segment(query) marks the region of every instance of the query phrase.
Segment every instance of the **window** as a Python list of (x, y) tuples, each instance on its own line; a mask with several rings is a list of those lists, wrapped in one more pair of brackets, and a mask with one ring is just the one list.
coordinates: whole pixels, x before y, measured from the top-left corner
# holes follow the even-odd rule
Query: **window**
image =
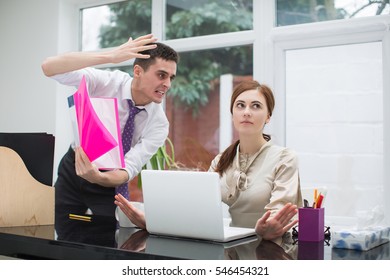
[[(181, 53), (181, 62), (178, 69), (178, 73), (171, 90), (167, 96), (166, 110), (170, 124), (170, 137), (175, 146), (176, 160), (187, 167), (196, 168), (207, 171), (212, 159), (220, 152), (220, 128), (231, 124), (230, 112), (226, 118), (220, 120), (220, 103), (223, 97), (229, 104), (231, 91), (227, 93), (219, 91), (222, 86), (220, 76), (224, 74), (232, 74), (232, 79), (227, 83), (234, 84), (243, 79), (252, 79), (253, 72), (252, 68), (253, 56), (253, 49), (251, 45), (246, 46), (189, 52)], [(224, 135), (228, 138), (233, 135)], [(226, 107), (221, 110), (229, 109)]]
[(290, 0), (276, 0), (277, 10), (277, 26), (281, 26), (315, 22), (362, 17), (390, 14), (390, 6), (389, 1), (385, 0), (374, 1), (368, 0), (318, 0), (312, 1)]
[(130, 37), (137, 38), (138, 36), (151, 33), (151, 0), (132, 0), (128, 1), (125, 1), (93, 7), (84, 8), (80, 10), (81, 15), (82, 29), (81, 49), (86, 51), (117, 46), (127, 41)]
[(167, 0), (166, 16), (167, 20), (166, 25), (166, 39), (175, 39), (214, 34), (247, 30), (252, 30), (252, 0), (230, 1), (221, 0), (213, 1), (203, 0), (199, 1), (187, 0)]
[[(171, 124), (170, 137), (175, 147), (176, 159), (187, 167), (201, 167), (206, 170), (212, 159), (219, 151), (219, 111), (212, 107), (219, 104), (220, 76), (224, 74), (238, 75), (232, 81), (253, 76), (253, 46), (247, 42), (239, 43), (239, 32), (253, 29), (252, 0), (230, 1), (212, 1), (166, 0), (166, 7), (156, 12), (152, 13), (153, 2), (161, 6), (161, 1), (144, 1), (123, 1), (116, 3), (81, 9), (83, 27), (82, 36), (83, 50), (90, 50), (117, 46), (125, 42), (130, 36), (134, 38), (151, 32), (151, 26), (157, 22), (164, 25), (165, 34), (166, 42), (177, 50), (181, 57), (177, 76), (167, 96), (166, 103), (166, 111)], [(203, 44), (204, 40), (201, 36), (226, 33), (231, 34), (221, 41), (215, 40), (212, 46)], [(131, 60), (114, 68), (132, 73)], [(201, 44), (191, 50), (186, 49), (189, 41), (196, 36)], [(196, 159), (188, 157), (188, 152), (190, 147), (198, 149), (198, 155), (204, 155)], [(186, 47), (176, 47), (172, 45), (170, 39), (179, 39)], [(214, 120), (208, 117), (211, 111), (215, 116)], [(201, 132), (196, 129), (187, 129), (191, 127), (199, 128)], [(97, 21), (97, 16), (103, 20)], [(155, 16), (152, 21), (151, 14)]]
[(304, 189), (326, 186), (329, 190), (326, 203), (328, 222), (338, 225), (352, 224), (356, 226), (361, 222), (360, 218), (367, 217), (376, 213), (386, 217), (380, 222), (387, 223), (390, 216), (390, 208), (384, 200), (390, 192), (389, 179), (385, 171), (389, 167), (388, 136), (389, 127), (388, 116), (388, 95), (389, 83), (384, 77), (389, 76), (390, 62), (386, 58), (389, 54), (389, 32), (386, 27), (390, 18), (370, 17), (333, 23), (288, 27), (278, 27), (273, 30), (276, 62), (275, 69), (275, 90), (278, 94), (276, 102), (285, 108), (277, 113), (278, 119), (273, 130), (281, 142), (297, 151), (300, 161), (301, 184)]
[(292, 148), (298, 152), (300, 160), (302, 186), (309, 186), (314, 187), (327, 186), (328, 190), (327, 205), (327, 214), (333, 216), (354, 216), (360, 211), (368, 211), (377, 207), (384, 210), (383, 189), (383, 130), (382, 43), (378, 42), (355, 44), (315, 48), (309, 48), (287, 51), (286, 56), (286, 145)]
[[(326, 215), (343, 215), (356, 218), (356, 211), (364, 211), (376, 204), (383, 205), (382, 197), (390, 195), (390, 176), (383, 171), (390, 165), (389, 142), (389, 113), (384, 104), (388, 103), (389, 81), (383, 78), (389, 75), (389, 17), (390, 9), (388, 1), (350, 0), (319, 0), (311, 1), (291, 0), (261, 1), (253, 0), (231, 1), (145, 0), (137, 1), (85, 0), (100, 7), (82, 7), (83, 24), (87, 27), (79, 38), (91, 37), (94, 42), (82, 41), (83, 49), (90, 49), (111, 47), (123, 42), (130, 36), (134, 37), (152, 32), (179, 52), (182, 58), (178, 68), (178, 74), (167, 97), (165, 106), (168, 118), (171, 122), (170, 135), (175, 145), (177, 160), (190, 167), (207, 169), (210, 159), (235, 138), (231, 129), (230, 112), (223, 112), (217, 105), (229, 99), (233, 85), (241, 79), (253, 78), (272, 87), (276, 98), (276, 106), (270, 125), (266, 128), (276, 144), (285, 145), (297, 150), (301, 163), (302, 183), (303, 187), (314, 187), (320, 184), (329, 187), (327, 202), (333, 206), (328, 209)], [(101, 15), (100, 26), (92, 26), (87, 23), (89, 9), (102, 9), (91, 18)], [(119, 66), (126, 71), (131, 71), (131, 61)], [(385, 215), (390, 219), (390, 206), (385, 205)], [(303, 99), (312, 105), (303, 105)], [(366, 130), (368, 135), (358, 135)], [(352, 193), (353, 199), (347, 197)]]

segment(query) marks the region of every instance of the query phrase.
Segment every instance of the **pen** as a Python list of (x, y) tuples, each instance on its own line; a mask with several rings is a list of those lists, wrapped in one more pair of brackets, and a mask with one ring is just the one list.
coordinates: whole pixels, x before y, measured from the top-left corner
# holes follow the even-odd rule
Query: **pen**
[(325, 195), (321, 194), (318, 196), (318, 198), (316, 202), (316, 208), (321, 208), (322, 203), (324, 196)]
[(84, 221), (91, 222), (92, 217), (88, 216), (85, 216), (73, 214), (69, 214), (69, 218), (71, 219)]
[(323, 199), (322, 197), (321, 206), (323, 207), (327, 194), (327, 189), (325, 188), (322, 193)]
[(322, 201), (324, 198), (324, 196), (321, 192), (317, 197), (317, 199), (315, 203), (315, 207), (313, 208), (321, 208)]

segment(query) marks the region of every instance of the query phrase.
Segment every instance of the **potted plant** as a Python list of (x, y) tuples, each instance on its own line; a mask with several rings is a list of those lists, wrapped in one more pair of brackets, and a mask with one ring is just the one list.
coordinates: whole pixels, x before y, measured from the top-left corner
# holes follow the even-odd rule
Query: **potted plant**
[[(161, 146), (148, 162), (148, 163), (143, 166), (142, 170), (147, 169), (158, 170), (173, 169), (177, 169), (178, 165), (175, 161), (174, 147), (172, 141), (168, 138), (167, 137), (165, 145)], [(138, 188), (142, 189), (142, 182), (141, 173), (139, 173), (138, 176)], [(170, 150), (170, 154), (168, 154), (166, 146), (169, 145)]]

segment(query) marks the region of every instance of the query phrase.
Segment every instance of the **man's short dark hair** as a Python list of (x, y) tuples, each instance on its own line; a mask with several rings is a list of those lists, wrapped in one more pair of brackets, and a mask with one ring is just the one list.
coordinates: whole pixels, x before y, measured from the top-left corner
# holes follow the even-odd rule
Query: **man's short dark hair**
[(150, 65), (154, 64), (156, 60), (156, 58), (160, 58), (167, 61), (173, 61), (177, 64), (179, 61), (179, 56), (177, 52), (175, 50), (168, 46), (162, 43), (158, 42), (154, 43), (151, 44), (157, 44), (156, 48), (150, 50), (146, 50), (139, 53), (145, 54), (149, 54), (151, 58), (147, 59), (144, 59), (136, 58), (134, 62), (134, 65), (138, 65), (142, 67), (145, 71), (147, 71)]

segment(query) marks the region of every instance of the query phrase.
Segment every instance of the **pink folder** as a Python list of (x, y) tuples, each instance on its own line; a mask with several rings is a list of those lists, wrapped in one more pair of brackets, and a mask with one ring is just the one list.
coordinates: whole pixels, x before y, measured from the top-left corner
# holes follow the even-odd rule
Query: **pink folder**
[(117, 98), (90, 98), (88, 92), (85, 77), (81, 80), (78, 90), (73, 95), (68, 98), (68, 104), (70, 108), (76, 145), (81, 146), (90, 160), (100, 169), (108, 169), (121, 168), (125, 167), (122, 146), (118, 113)]

